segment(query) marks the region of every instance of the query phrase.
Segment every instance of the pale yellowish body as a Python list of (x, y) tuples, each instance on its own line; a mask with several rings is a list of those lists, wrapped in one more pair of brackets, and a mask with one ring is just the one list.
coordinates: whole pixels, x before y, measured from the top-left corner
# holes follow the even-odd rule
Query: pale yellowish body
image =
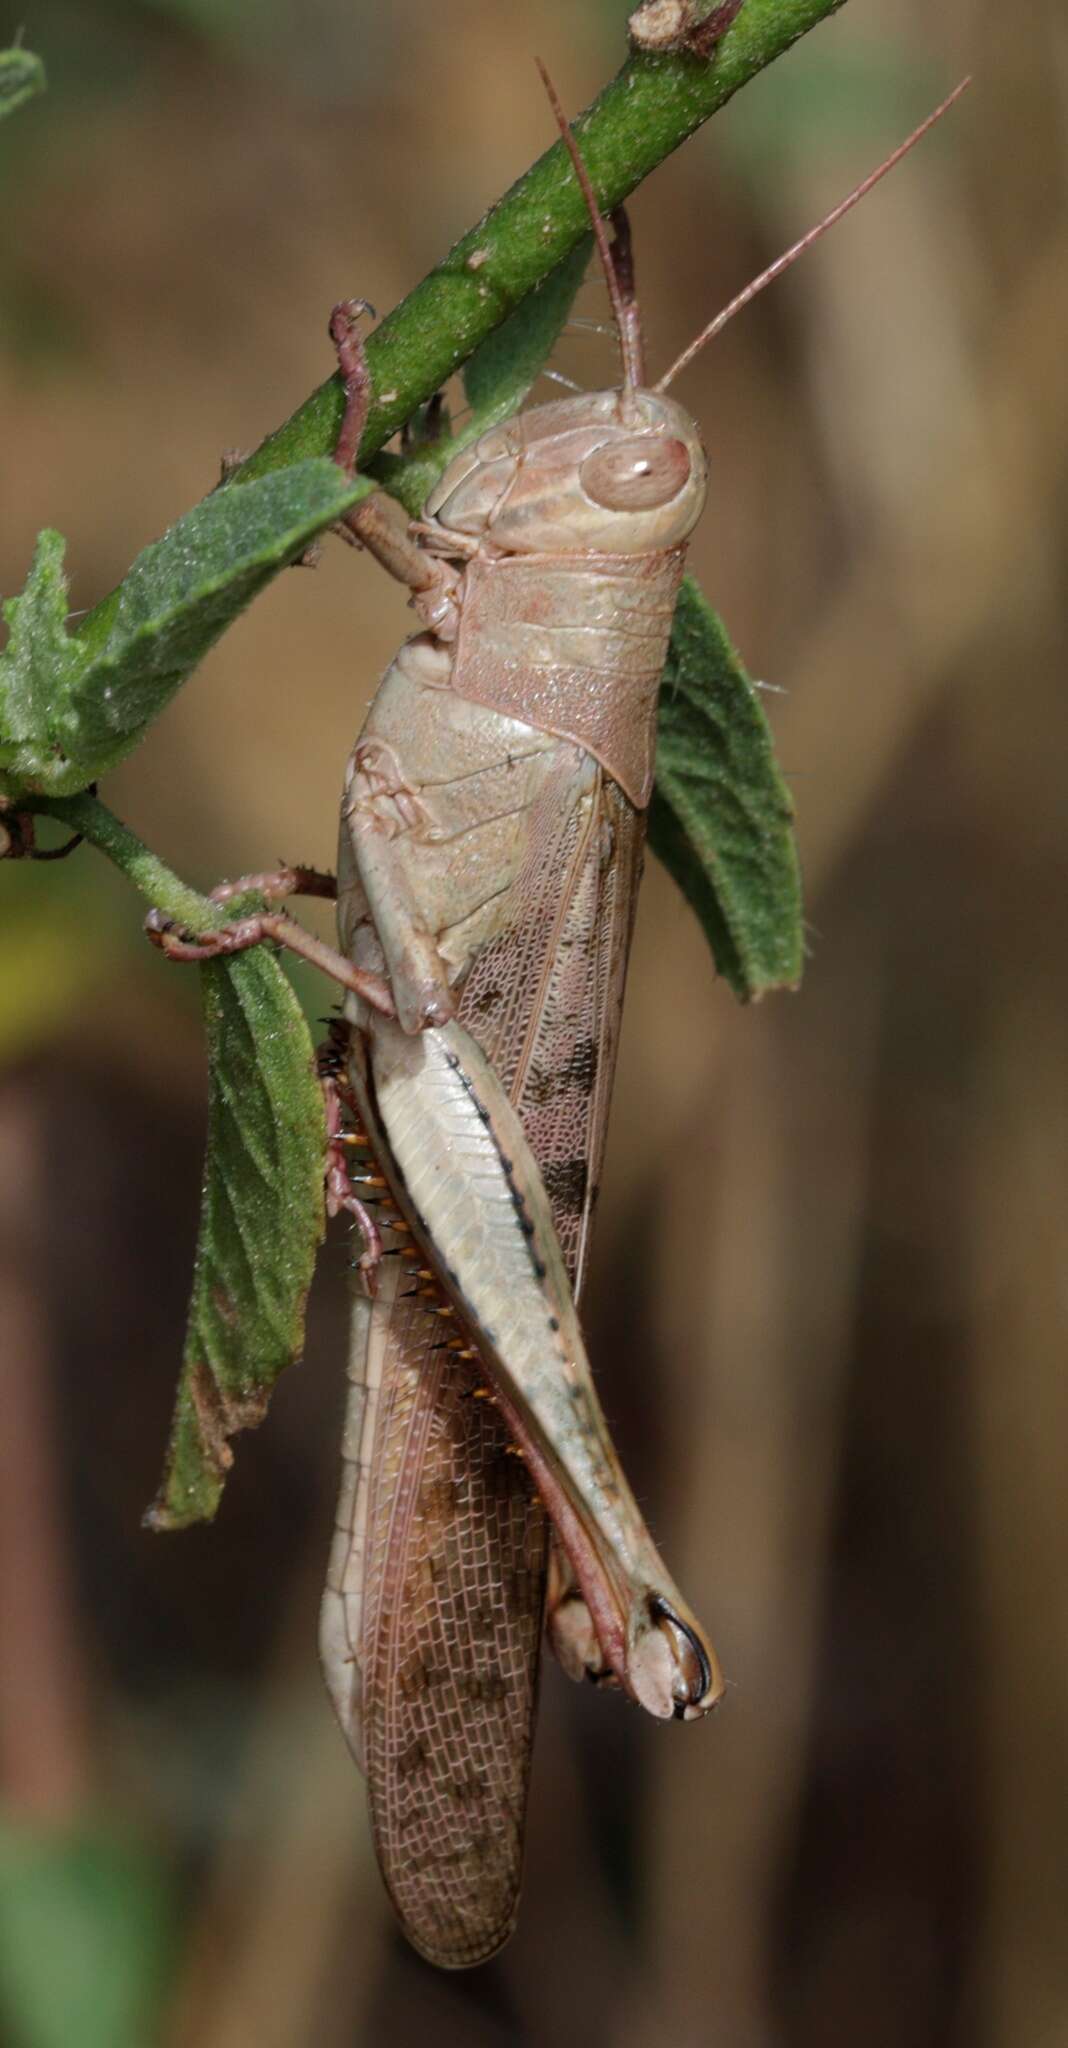
[[(351, 996), (352, 1077), (374, 1145), (435, 1281), (427, 1302), (389, 1259), (375, 1300), (355, 1303), (345, 1475), (323, 1611), (323, 1661), (339, 1718), (367, 1776), (382, 1869), (411, 1939), (438, 1963), (471, 1963), (498, 1947), (514, 1920), (547, 1557), (545, 1510), (559, 1549), (549, 1628), (567, 1669), (613, 1679), (656, 1715), (689, 1718), (711, 1707), (722, 1689), (715, 1657), (667, 1574), (623, 1477), (597, 1400), (575, 1312), (601, 1156), (653, 760), (655, 708), (686, 536), (703, 503), (705, 463), (695, 427), (672, 401), (632, 390), (553, 404), (519, 417), (456, 459), (430, 502), (423, 546), (445, 566), (432, 629), (409, 640), (383, 678), (349, 765), (339, 852), (339, 934), (349, 958), (388, 981), (397, 1017), (385, 1019)], [(441, 1344), (459, 1328), (461, 1357)]]
[[(730, 301), (647, 391), (624, 220), (611, 251), (588, 174), (544, 70), (543, 74), (601, 252), (623, 358), (623, 388), (537, 408), (484, 436), (449, 465), (412, 537), (400, 540), (366, 501), (348, 516), (352, 532), (408, 583), (425, 626), (387, 670), (350, 763), (342, 815), (338, 913), (345, 960), (272, 912), (193, 939), (157, 920), (152, 933), (177, 958), (203, 958), (274, 938), (319, 961), (350, 992), (351, 1084), (403, 1221), (386, 1231), (385, 1251), (426, 1264), (379, 1263), (376, 1295), (354, 1302), (343, 1484), (321, 1623), (323, 1663), (340, 1722), (366, 1777), (380, 1866), (408, 1937), (433, 1962), (457, 1968), (491, 1956), (515, 1923), (542, 1619), (568, 1672), (617, 1683), (654, 1714), (692, 1720), (710, 1709), (723, 1691), (715, 1656), (670, 1582), (620, 1470), (593, 1387), (574, 1308), (587, 1262), (653, 767), (656, 702), (687, 539), (703, 507), (707, 468), (696, 427), (664, 391), (702, 346), (883, 177), (962, 93), (968, 79), (838, 206)], [(347, 301), (332, 320), (348, 401), (336, 456), (350, 473), (366, 418), (367, 372), (352, 349)], [(253, 879), (271, 895), (307, 885), (307, 870)], [(360, 1210), (338, 1186), (328, 1173), (328, 1200)]]

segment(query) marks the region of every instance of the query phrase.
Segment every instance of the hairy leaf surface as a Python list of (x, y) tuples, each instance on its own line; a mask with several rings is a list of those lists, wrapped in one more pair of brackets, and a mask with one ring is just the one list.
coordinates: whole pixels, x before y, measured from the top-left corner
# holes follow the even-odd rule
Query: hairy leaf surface
[(311, 1040), (293, 989), (269, 949), (261, 946), (233, 958), (209, 963), (201, 969), (209, 1067), (208, 1145), (189, 1323), (162, 1491), (146, 1519), (155, 1528), (174, 1528), (214, 1516), (232, 1460), (231, 1435), (262, 1420), (276, 1377), (300, 1354), (305, 1301), (324, 1224), (325, 1119)]
[(703, 925), (718, 969), (740, 1000), (753, 1000), (773, 989), (797, 987), (802, 973), (803, 945), (800, 875), (793, 829), (793, 804), (775, 759), (772, 736), (755, 690), (719, 620), (692, 578), (686, 577), (679, 594), (660, 699), (654, 795), (649, 816), (649, 842), (682, 889)]
[(10, 638), (0, 660), (0, 796), (33, 793), (61, 796), (81, 792), (126, 755), (221, 634), (269, 580), (362, 494), (332, 462), (319, 457), (248, 484), (234, 484), (206, 498), (138, 556), (115, 594), (107, 635), (91, 652), (66, 630), (67, 596), (61, 535), (42, 533), (26, 589), (3, 607)]

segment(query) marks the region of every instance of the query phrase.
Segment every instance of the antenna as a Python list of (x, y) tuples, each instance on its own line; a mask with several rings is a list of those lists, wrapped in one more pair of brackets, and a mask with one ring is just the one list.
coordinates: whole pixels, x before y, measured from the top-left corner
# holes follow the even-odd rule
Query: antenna
[(862, 199), (923, 137), (945, 114), (972, 83), (970, 75), (962, 79), (949, 95), (901, 144), (840, 203), (732, 299), (682, 352), (653, 388), (657, 391), (664, 391), (696, 355), (737, 313), (798, 259), (802, 254)]
[(541, 59), (535, 58), (537, 66), (587, 207), (616, 322), (623, 364), (625, 397), (637, 388), (643, 378), (636, 301), (628, 308), (608, 239), (604, 220), (595, 195), (589, 174), (549, 73)]

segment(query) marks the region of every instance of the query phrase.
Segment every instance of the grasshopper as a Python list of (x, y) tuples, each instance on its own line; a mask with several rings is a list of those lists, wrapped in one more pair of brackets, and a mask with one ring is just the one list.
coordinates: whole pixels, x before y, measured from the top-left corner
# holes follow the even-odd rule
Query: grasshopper
[[(719, 1701), (724, 1685), (712, 1646), (667, 1573), (624, 1477), (593, 1384), (575, 1308), (587, 1268), (653, 771), (657, 696), (687, 544), (706, 499), (707, 463), (698, 428), (666, 389), (702, 345), (881, 178), (957, 97), (956, 92), (865, 181), (711, 322), (655, 384), (647, 385), (625, 220), (610, 243), (584, 165), (549, 79), (544, 80), (588, 208), (612, 305), (624, 370), (619, 388), (556, 400), (519, 414), (452, 458), (411, 530), (392, 525), (379, 498), (350, 514), (351, 533), (408, 584), (421, 625), (384, 674), (349, 762), (342, 807), (337, 885), (340, 962), (277, 915), (254, 917), (194, 945), (156, 927), (156, 938), (184, 958), (281, 937), (332, 969), (347, 991), (327, 1066), (332, 1094), (330, 1204), (354, 1212), (367, 1242), (353, 1306), (343, 1483), (321, 1617), (321, 1659), (335, 1711), (368, 1786), (373, 1834), (384, 1879), (407, 1936), (426, 1958), (447, 1968), (475, 1964), (495, 1953), (515, 1925), (542, 1628), (569, 1674), (616, 1686), (658, 1718), (699, 1719)], [(348, 398), (337, 458), (352, 469), (369, 396), (353, 301), (332, 322)], [(374, 1164), (363, 1185), (383, 1199), (377, 1224), (345, 1184), (339, 1105), (346, 1105)]]

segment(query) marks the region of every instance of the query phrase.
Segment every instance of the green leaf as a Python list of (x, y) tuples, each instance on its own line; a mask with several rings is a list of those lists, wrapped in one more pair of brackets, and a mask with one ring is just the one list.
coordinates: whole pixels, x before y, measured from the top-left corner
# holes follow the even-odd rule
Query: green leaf
[(463, 384), (472, 411), (454, 436), (428, 443), (410, 455), (380, 454), (368, 469), (414, 518), (421, 516), (428, 495), (453, 456), (493, 426), (513, 416), (543, 370), (569, 314), (588, 265), (592, 237), (587, 235), (472, 354), (463, 370)]
[(0, 2031), (9, 2048), (139, 2048), (155, 2038), (165, 1974), (172, 1946), (172, 1906), (159, 1866), (143, 1850), (89, 1824), (60, 1832), (7, 1821), (0, 1823)]
[(77, 651), (67, 633), (68, 591), (63, 569), (65, 542), (60, 534), (47, 528), (39, 535), (29, 576), (22, 594), (3, 603), (3, 616), (9, 630), (8, 644), (0, 658), (0, 793), (13, 794), (10, 784), (26, 786), (28, 770), (45, 777), (56, 754), (49, 736), (53, 705), (64, 700), (79, 666)]
[(544, 366), (568, 317), (586, 272), (592, 246), (592, 235), (585, 235), (575, 247), (504, 322), (494, 330), (468, 360), (462, 376), (467, 399), (480, 419), (480, 430), (507, 418), (517, 409)]
[(772, 989), (799, 985), (803, 954), (800, 874), (792, 828), (793, 804), (775, 760), (771, 734), (753, 686), (715, 613), (691, 578), (685, 578), (679, 594), (660, 699), (655, 788), (649, 819), (649, 841), (682, 889), (705, 929), (718, 969), (740, 1000), (754, 1000)]
[[(173, 1528), (214, 1515), (232, 1459), (229, 1437), (262, 1419), (274, 1382), (301, 1349), (305, 1300), (324, 1226), (325, 1114), (311, 1037), (295, 992), (267, 944), (201, 967), (208, 1067), (208, 1142), (190, 1312), (171, 1437), (161, 1491), (146, 1520), (156, 1528)], [(263, 905), (254, 892), (221, 905), (187, 886), (95, 797), (35, 799), (33, 807), (98, 848), (153, 903), (178, 925), (200, 936)]]
[(3, 607), (11, 638), (0, 659), (0, 794), (16, 799), (21, 792), (64, 797), (84, 789), (124, 757), (229, 624), (273, 576), (364, 493), (367, 485), (349, 482), (330, 459), (314, 458), (249, 484), (233, 484), (210, 495), (138, 556), (114, 597), (106, 635), (91, 653), (64, 629), (67, 587), (62, 573), (63, 543), (55, 533), (42, 534), (26, 590)]
[(29, 50), (11, 48), (0, 52), (0, 120), (8, 115), (30, 98), (43, 91), (46, 85), (45, 69), (41, 59)]
[(206, 1165), (189, 1325), (162, 1490), (145, 1520), (156, 1529), (173, 1529), (214, 1516), (232, 1460), (231, 1435), (262, 1420), (276, 1377), (300, 1354), (305, 1301), (324, 1225), (325, 1118), (310, 1036), (293, 989), (267, 947), (257, 947), (229, 960), (210, 962), (201, 969), (209, 1065), (209, 1123)]

